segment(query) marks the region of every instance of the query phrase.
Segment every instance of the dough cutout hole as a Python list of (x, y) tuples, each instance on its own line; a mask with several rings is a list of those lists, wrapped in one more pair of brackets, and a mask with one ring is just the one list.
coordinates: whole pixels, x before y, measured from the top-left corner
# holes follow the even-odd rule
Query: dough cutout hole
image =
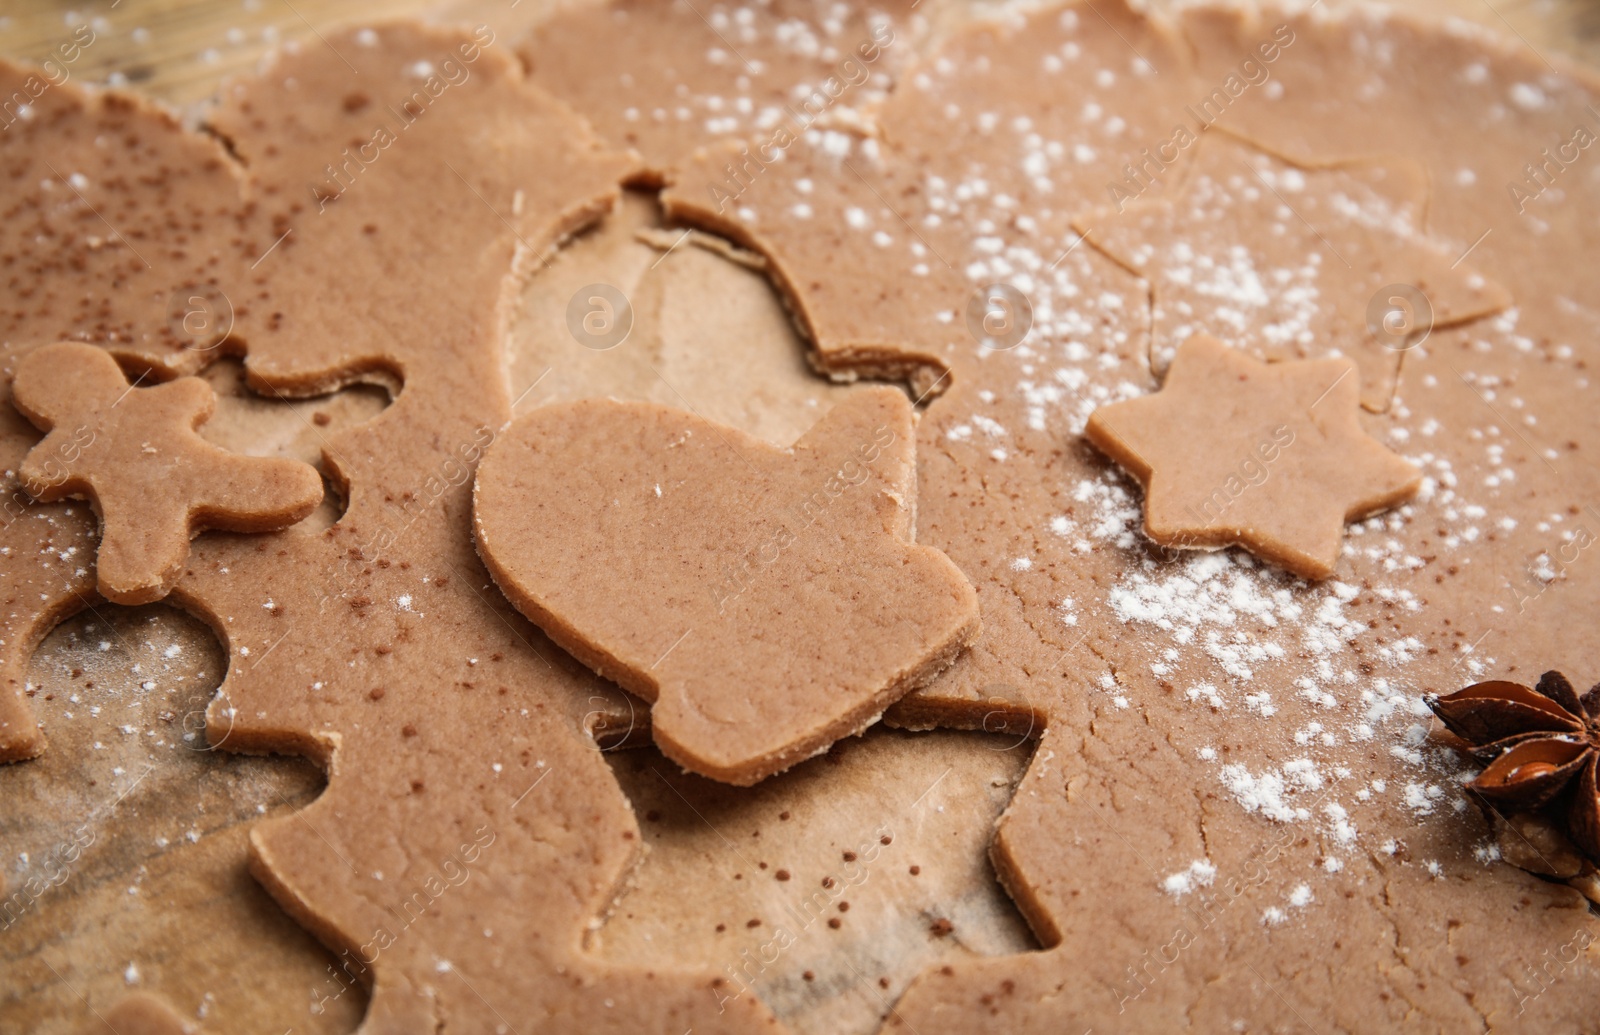
[(29, 704), (50, 739), (46, 751), (26, 763), (0, 766), (0, 799), (8, 803), (0, 827), (0, 926), (0, 966), (19, 987), (46, 990), (8, 1003), (8, 1023), (30, 1032), (70, 1031), (82, 1004), (66, 981), (105, 1014), (134, 989), (154, 994), (191, 1019), (203, 1006), (212, 1017), (271, 1016), (276, 1030), (352, 1031), (365, 1012), (366, 994), (356, 987), (329, 1001), (308, 1028), (304, 998), (281, 995), (283, 988), (320, 989), (336, 959), (285, 914), (246, 871), (247, 834), (259, 819), (308, 806), (323, 790), (325, 777), (313, 763), (300, 757), (243, 755), (213, 748), (205, 728), (206, 710), (227, 668), (227, 655), (207, 624), (164, 602), (128, 608), (96, 600), (45, 634), (28, 667)]
[(322, 502), (310, 516), (295, 526), (296, 531), (320, 533), (343, 517), (349, 498), (343, 478), (325, 462), (324, 452), (335, 433), (373, 420), (391, 404), (395, 395), (386, 384), (356, 383), (326, 395), (303, 398), (276, 397), (249, 387), (243, 361), (229, 357), (210, 365), (201, 375), (217, 394), (216, 414), (200, 430), (202, 437), (218, 446), (247, 455), (283, 456), (304, 461), (322, 472), (326, 491)]
[(968, 958), (1038, 951), (1039, 944), (997, 879), (987, 856), (995, 825), (1026, 771), (1036, 742), (1025, 737), (946, 730), (912, 732), (875, 726), (861, 736), (840, 741), (827, 753), (750, 788), (735, 788), (682, 772), (653, 746), (608, 755), (614, 774), (635, 808), (645, 850), (608, 915), (598, 919), (585, 948), (607, 963), (636, 967), (704, 969), (723, 979), (720, 996), (758, 996), (797, 1035), (876, 1033), (907, 984), (927, 969)]
[[(696, 242), (702, 236), (665, 226), (655, 195), (630, 189), (613, 212), (593, 228), (569, 241), (526, 286), (508, 337), (510, 388), (517, 416), (548, 403), (598, 397), (648, 401), (694, 411), (710, 420), (738, 428), (775, 445), (788, 447), (856, 386), (828, 381), (808, 363), (808, 347), (765, 272), (747, 267)], [(619, 306), (590, 290), (598, 284), (615, 288), (626, 300), (631, 326), (622, 341), (604, 349), (606, 322), (622, 318)]]

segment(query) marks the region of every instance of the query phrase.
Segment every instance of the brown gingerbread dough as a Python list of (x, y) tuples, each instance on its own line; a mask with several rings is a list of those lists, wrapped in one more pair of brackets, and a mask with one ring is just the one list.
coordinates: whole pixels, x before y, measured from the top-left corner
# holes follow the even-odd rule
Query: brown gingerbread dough
[[(1110, 187), (1116, 204), (1075, 218), (1073, 227), (1116, 262), (1150, 280), (1152, 296), (1152, 370), (1163, 374), (1175, 351), (1190, 335), (1203, 332), (1267, 360), (1344, 354), (1360, 367), (1361, 404), (1376, 413), (1389, 406), (1404, 353), (1432, 332), (1500, 312), (1512, 302), (1504, 288), (1480, 274), (1465, 255), (1452, 255), (1426, 235), (1427, 176), (1416, 162), (1359, 161), (1304, 167), (1252, 148), (1221, 131), (1201, 138), (1185, 129)], [(1177, 190), (1159, 189), (1176, 180)]]
[[(917, 8), (923, 0), (892, 0), (869, 4), (842, 4), (827, 0), (781, 0), (733, 8), (624, 0), (612, 4), (575, 6), (538, 20), (518, 48), (533, 81), (561, 96), (607, 139), (634, 150), (641, 160), (637, 181), (659, 187), (664, 171), (707, 142), (770, 139), (780, 132), (799, 133), (814, 125), (866, 125), (926, 30)], [(612, 55), (604, 70), (594, 67), (595, 53)], [(661, 51), (662, 40), (672, 40), (670, 52)]]
[[(0, 566), (0, 676), (0, 763), (32, 758), (44, 748), (45, 740), (27, 704), (27, 664), (36, 646), (61, 619), (83, 607), (82, 599), (95, 593), (94, 567), (83, 562), (96, 551), (95, 516), (84, 504), (36, 505), (15, 474), (39, 435), (10, 404), (0, 406), (0, 450), (7, 474), (0, 475), (0, 556), (17, 560)], [(14, 349), (0, 355), (0, 367), (13, 371), (18, 353)], [(0, 376), (0, 390), (9, 404), (10, 378)]]
[[(625, 0), (570, 8), (536, 26), (520, 49), (533, 80), (568, 102), (609, 140), (634, 149), (640, 161), (631, 181), (655, 188), (671, 181), (671, 169), (703, 159), (716, 172), (706, 185), (707, 197), (721, 218), (709, 228), (740, 242), (728, 229), (748, 190), (778, 171), (796, 141), (823, 133), (877, 136), (876, 115), (901, 68), (913, 60), (917, 43), (930, 33), (921, 0), (900, 0), (864, 5), (818, 0), (784, 0), (729, 9)], [(806, 355), (815, 370), (839, 382), (870, 378), (906, 381), (918, 396), (941, 392), (946, 368), (938, 354), (872, 331), (842, 348), (814, 333), (805, 308), (795, 313), (802, 330), (817, 343)], [(876, 282), (858, 285), (859, 317), (878, 329), (876, 315), (886, 305), (897, 305), (909, 285)], [(610, 64), (597, 69), (594, 54), (611, 54)]]
[[(732, 215), (717, 214), (710, 188), (726, 183), (727, 157), (679, 170), (672, 206), (762, 249), (823, 360), (860, 345), (950, 374), (918, 428), (919, 541), (942, 547), (979, 589), (984, 635), (941, 681), (904, 699), (889, 715), (902, 723), (980, 726), (999, 711), (1046, 731), (995, 837), (995, 863), (1048, 951), (931, 969), (892, 1002), (898, 1024), (929, 1032), (1194, 1029), (1453, 1030), (1594, 1030), (1593, 921), (1580, 894), (1505, 866), (1458, 790), (1459, 760), (1427, 738), (1421, 694), (1478, 678), (1592, 665), (1600, 588), (1583, 547), (1600, 476), (1582, 458), (1600, 445), (1587, 368), (1600, 297), (1578, 258), (1592, 251), (1594, 187), (1579, 167), (1526, 171), (1597, 99), (1593, 82), (1490, 38), (1368, 11), (1341, 17), (1198, 7), (1167, 21), (1101, 1), (1015, 13), (954, 33), (884, 102), (881, 139), (844, 134), (791, 148)], [(1375, 156), (1422, 161), (1429, 173), (1428, 233), (1512, 293), (1515, 311), (1438, 332), (1407, 354), (1393, 405), (1360, 421), (1427, 471), (1416, 501), (1355, 527), (1337, 579), (1306, 587), (1236, 551), (1175, 558), (1139, 534), (1136, 487), (1081, 438), (1094, 407), (1149, 392), (1147, 288), (1076, 238), (1072, 217), (1105, 206), (1107, 184), (1223, 83), (1230, 101), (1221, 123), (1262, 150), (1308, 167)], [(540, 979), (458, 970), (492, 1002), (534, 1002), (529, 1019), (600, 1030), (716, 1026), (712, 994), (697, 1014), (658, 969), (653, 1014), (634, 1006), (639, 989), (561, 962), (581, 991), (552, 991), (545, 934), (593, 917), (625, 864), (626, 809), (592, 797), (590, 756), (568, 744), (572, 710), (542, 723), (515, 747), (559, 746), (559, 769), (520, 804), (542, 809), (516, 846), (538, 879), (450, 889), (498, 921), (515, 901), (552, 919), (517, 941), (539, 950), (496, 957)], [(379, 740), (348, 701), (235, 673), (252, 695), (240, 712), (274, 742), (342, 738), (330, 795), (306, 816), (336, 845), (426, 865), (416, 846), (439, 843), (439, 822), (393, 785), (406, 739)], [(454, 987), (455, 925), (440, 924), (441, 960), (401, 958), (411, 940), (384, 952), (406, 989), (381, 982), (374, 1020), (504, 1024)], [(312, 833), (267, 826), (272, 869), (293, 873), (317, 929), (359, 930), (358, 888)], [(978, 351), (961, 317), (972, 288), (1030, 273), (1035, 332), (1008, 351)], [(464, 787), (484, 743), (517, 737), (515, 710), (492, 722), (463, 706), (420, 764)], [(447, 413), (479, 404), (498, 382), (433, 363), (406, 349), (408, 387), (456, 378)], [(403, 397), (373, 428), (334, 440), (404, 446), (430, 440), (404, 422), (435, 412)], [(465, 494), (453, 493), (421, 552), (431, 564), (466, 543)], [(328, 370), (253, 326), (252, 357), (323, 385)], [(450, 627), (429, 640), (455, 647), (497, 611), (475, 607), (452, 578)], [(263, 155), (268, 124), (236, 136), (270, 182), (303, 185), (310, 173), (277, 177)], [(328, 349), (370, 373), (384, 349), (343, 339)], [(6, 572), (21, 622), (38, 623), (48, 609)], [(582, 673), (512, 684), (553, 703)], [(296, 676), (356, 659), (300, 646)], [(257, 649), (278, 635), (265, 615), (238, 608)], [(422, 674), (434, 689), (474, 675), (441, 663)], [(41, 292), (74, 287), (66, 263), (41, 276)], [(391, 152), (339, 205), (350, 207), (400, 152)], [(665, 35), (639, 59), (677, 67)], [(372, 641), (323, 621), (347, 650)], [(351, 522), (368, 521), (382, 496), (365, 495)], [(296, 124), (285, 139), (340, 139)], [(316, 570), (305, 552), (288, 569), (296, 581)], [(577, 1013), (614, 992), (613, 1012)], [(411, 689), (407, 705), (437, 705)]]
[(975, 593), (961, 573), (941, 552), (912, 544), (916, 496), (912, 407), (903, 393), (890, 387), (855, 391), (787, 450), (776, 449), (739, 431), (660, 405), (595, 400), (544, 407), (513, 423), (480, 465), (475, 489), (474, 524), (478, 549), (496, 582), (516, 606), (560, 644), (596, 671), (651, 701), (651, 732), (664, 753), (691, 771), (733, 784), (751, 785), (876, 722), (886, 707), (946, 669), (979, 628)]
[(1345, 525), (1396, 505), (1413, 496), (1422, 481), (1420, 471), (1371, 438), (1358, 423), (1359, 387), (1353, 363), (1344, 357), (1265, 364), (1209, 336), (1199, 333), (1180, 345), (1160, 392), (1103, 406), (1090, 415), (1085, 436), (1145, 486), (1145, 532), (1159, 545), (1183, 548), (1212, 548), (1236, 544), (1309, 580), (1329, 577), (1338, 561)]
[(110, 354), (87, 344), (64, 342), (33, 350), (20, 361), (12, 386), (12, 403), (47, 436), (25, 457), (20, 470), (21, 483), (36, 500), (53, 502), (71, 497), (89, 498), (102, 526), (95, 561), (98, 592), (107, 599), (120, 604), (148, 603), (165, 595), (181, 575), (193, 536), (210, 527), (242, 532), (276, 530), (310, 515), (322, 498), (322, 481), (316, 470), (295, 460), (236, 456), (205, 441), (196, 431), (214, 412), (215, 394), (203, 380), (191, 376), (149, 389), (130, 386)]
[(185, 1023), (159, 998), (143, 993), (135, 993), (118, 1002), (113, 1008), (84, 1025), (82, 1035), (100, 1035), (108, 1031), (121, 1035), (189, 1035), (197, 1029)]
[[(606, 212), (629, 165), (561, 105), (531, 85), (495, 33), (393, 27), (332, 33), (226, 90), (208, 139), (125, 97), (56, 86), (0, 138), (0, 157), (22, 186), (0, 242), (8, 266), (27, 271), (34, 294), (3, 313), (6, 342), (82, 339), (111, 348), (128, 367), (185, 373), (226, 352), (245, 352), (249, 385), (267, 395), (311, 395), (363, 380), (390, 386), (396, 400), (372, 422), (325, 435), (323, 464), (349, 505), (331, 530), (201, 536), (169, 600), (202, 617), (222, 639), (230, 665), (206, 727), (222, 750), (306, 753), (328, 771), (328, 788), (309, 809), (259, 823), (251, 833), (251, 870), (288, 913), (337, 953), (336, 981), (372, 989), (366, 1025), (373, 1030), (705, 1030), (775, 1030), (753, 997), (715, 1013), (714, 969), (611, 967), (582, 956), (582, 932), (611, 899), (639, 849), (636, 822), (587, 729), (628, 707), (619, 692), (594, 679), (500, 600), (470, 544), (470, 470), (511, 412), (502, 344), (516, 286), (558, 242)], [(64, 580), (25, 538), (0, 563), (16, 630), (5, 641), (8, 670), (19, 675), (37, 632), (84, 603), (92, 572)], [(173, 290), (194, 291), (195, 267), (233, 304), (232, 333), (213, 349), (170, 333), (166, 301)], [(69, 547), (66, 533), (92, 520), (85, 507), (29, 506), (9, 527)], [(5, 442), (18, 458), (37, 440), (20, 419)], [(18, 681), (8, 720), (32, 731)], [(165, 226), (199, 224), (180, 248)], [(97, 211), (131, 241), (108, 237)], [(6, 66), (7, 87), (26, 75)]]
[[(1580, 457), (1600, 443), (1585, 364), (1600, 298), (1573, 269), (1592, 244), (1581, 215), (1600, 200), (1572, 170), (1519, 211), (1505, 188), (1545, 147), (1572, 134), (1596, 87), (1586, 78), (1474, 33), (1419, 25), (1399, 16), (1187, 9), (1169, 19), (1098, 1), (1021, 13), (954, 32), (904, 76), (876, 116), (878, 137), (816, 134), (764, 167), (730, 214), (716, 205), (735, 147), (708, 146), (668, 176), (667, 212), (761, 253), (823, 364), (873, 342), (946, 363), (949, 387), (919, 424), (919, 541), (943, 548), (978, 586), (984, 635), (946, 677), (891, 709), (888, 722), (977, 727), (998, 709), (1048, 726), (991, 850), (999, 874), (1048, 952), (929, 971), (894, 1004), (903, 1023), (927, 1035), (1002, 1024), (1017, 1031), (1319, 1026), (1329, 1029), (1491, 1027), (1520, 1014), (1524, 1024), (1593, 1031), (1593, 923), (1582, 895), (1507, 867), (1455, 782), (1460, 760), (1427, 739), (1425, 692), (1515, 670), (1585, 665), (1599, 646), (1574, 616), (1600, 601), (1600, 581), (1582, 566), (1598, 476)], [(1210, 135), (1188, 110), (1220, 88), (1227, 100), (1217, 125), (1306, 171), (1364, 160), (1426, 167), (1428, 247), (1506, 289), (1515, 308), (1443, 330), (1408, 350), (1392, 404), (1360, 425), (1424, 470), (1416, 500), (1356, 526), (1334, 578), (1307, 586), (1236, 551), (1177, 555), (1152, 545), (1139, 529), (1138, 491), (1082, 437), (1097, 407), (1155, 391), (1144, 334), (1162, 286), (1134, 283), (1072, 228), (1181, 126)], [(997, 282), (1019, 290), (1032, 308), (1031, 330), (1009, 348), (984, 347), (964, 324), (969, 299)], [(1289, 238), (1306, 233), (1293, 211), (1271, 211), (1227, 245), (1257, 253), (1255, 234)], [(1570, 960), (1554, 987), (1521, 964), (1553, 944)], [(1400, 283), (1412, 266), (1380, 253), (1377, 266)], [(1276, 262), (1256, 272), (1269, 284), (1286, 271)], [(1174, 168), (1145, 197), (1177, 186)]]

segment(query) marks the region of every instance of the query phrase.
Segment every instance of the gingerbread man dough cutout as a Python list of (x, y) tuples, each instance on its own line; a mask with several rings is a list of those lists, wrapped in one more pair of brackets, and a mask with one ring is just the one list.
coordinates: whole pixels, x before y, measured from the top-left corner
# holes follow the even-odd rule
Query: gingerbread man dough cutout
[(911, 404), (899, 390), (873, 387), (853, 394), (787, 451), (662, 405), (590, 400), (541, 408), (513, 424), (486, 454), (477, 478), (474, 515), (478, 549), (495, 580), (517, 608), (597, 672), (652, 701), (653, 736), (664, 752), (689, 770), (739, 786), (753, 784), (870, 725), (891, 704), (947, 667), (980, 629), (975, 590), (939, 550), (911, 543), (916, 479)]
[(239, 456), (205, 441), (195, 430), (213, 415), (216, 397), (207, 382), (192, 376), (147, 389), (130, 385), (113, 357), (97, 347), (64, 341), (40, 348), (21, 359), (13, 384), (13, 404), (47, 436), (28, 453), (20, 468), (20, 480), (31, 496), (45, 503), (86, 496), (101, 520), (101, 537), (97, 555), (98, 592), (119, 604), (141, 604), (163, 598), (182, 574), (192, 537), (203, 530), (264, 531), (286, 527), (306, 517), (322, 499), (323, 487), (317, 470), (296, 460)]

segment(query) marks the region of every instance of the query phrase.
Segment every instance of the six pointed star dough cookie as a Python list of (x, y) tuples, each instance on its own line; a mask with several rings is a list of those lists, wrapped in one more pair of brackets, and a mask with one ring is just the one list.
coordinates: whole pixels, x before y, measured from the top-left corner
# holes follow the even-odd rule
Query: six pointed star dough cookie
[(322, 499), (322, 480), (314, 468), (295, 460), (238, 456), (205, 441), (195, 430), (213, 414), (216, 396), (203, 379), (187, 377), (151, 388), (132, 388), (109, 353), (88, 344), (61, 342), (34, 350), (20, 362), (13, 385), (13, 404), (47, 436), (29, 452), (20, 469), (22, 484), (33, 497), (47, 503), (78, 495), (90, 499), (103, 525), (96, 561), (99, 593), (121, 605), (146, 603), (164, 597), (182, 573), (192, 536), (203, 530), (264, 531), (285, 527), (306, 517)]
[(1206, 335), (1195, 335), (1180, 347), (1159, 393), (1100, 407), (1085, 427), (1088, 439), (1146, 486), (1145, 527), (1152, 540), (1164, 546), (1205, 548), (1238, 545), (1307, 579), (1330, 576), (1339, 555), (1344, 523), (1404, 502), (1420, 487), (1420, 471), (1368, 436), (1361, 428), (1355, 363), (1339, 357), (1267, 365)]

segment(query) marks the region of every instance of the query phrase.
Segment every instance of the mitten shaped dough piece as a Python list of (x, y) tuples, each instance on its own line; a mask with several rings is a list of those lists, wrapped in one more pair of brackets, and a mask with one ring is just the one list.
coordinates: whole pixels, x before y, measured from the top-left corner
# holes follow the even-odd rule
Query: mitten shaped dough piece
[(912, 543), (915, 484), (912, 408), (901, 391), (873, 387), (851, 396), (787, 451), (662, 405), (593, 400), (545, 407), (515, 422), (485, 456), (475, 487), (475, 528), (479, 552), (500, 587), (522, 612), (593, 669), (654, 702), (651, 725), (661, 750), (692, 771), (733, 784), (751, 785), (872, 724), (886, 707), (948, 666), (979, 629), (976, 593), (944, 553)]
[(130, 385), (110, 353), (89, 344), (61, 342), (32, 351), (20, 362), (13, 385), (13, 404), (47, 436), (25, 458), (20, 469), (22, 484), (35, 499), (49, 503), (76, 496), (89, 498), (103, 525), (97, 556), (98, 590), (109, 600), (123, 604), (144, 604), (165, 596), (182, 574), (193, 535), (210, 528), (247, 532), (281, 529), (306, 517), (323, 498), (323, 482), (315, 469), (296, 460), (239, 456), (206, 442), (195, 430), (213, 414), (216, 395), (200, 377), (186, 377), (148, 389)]

